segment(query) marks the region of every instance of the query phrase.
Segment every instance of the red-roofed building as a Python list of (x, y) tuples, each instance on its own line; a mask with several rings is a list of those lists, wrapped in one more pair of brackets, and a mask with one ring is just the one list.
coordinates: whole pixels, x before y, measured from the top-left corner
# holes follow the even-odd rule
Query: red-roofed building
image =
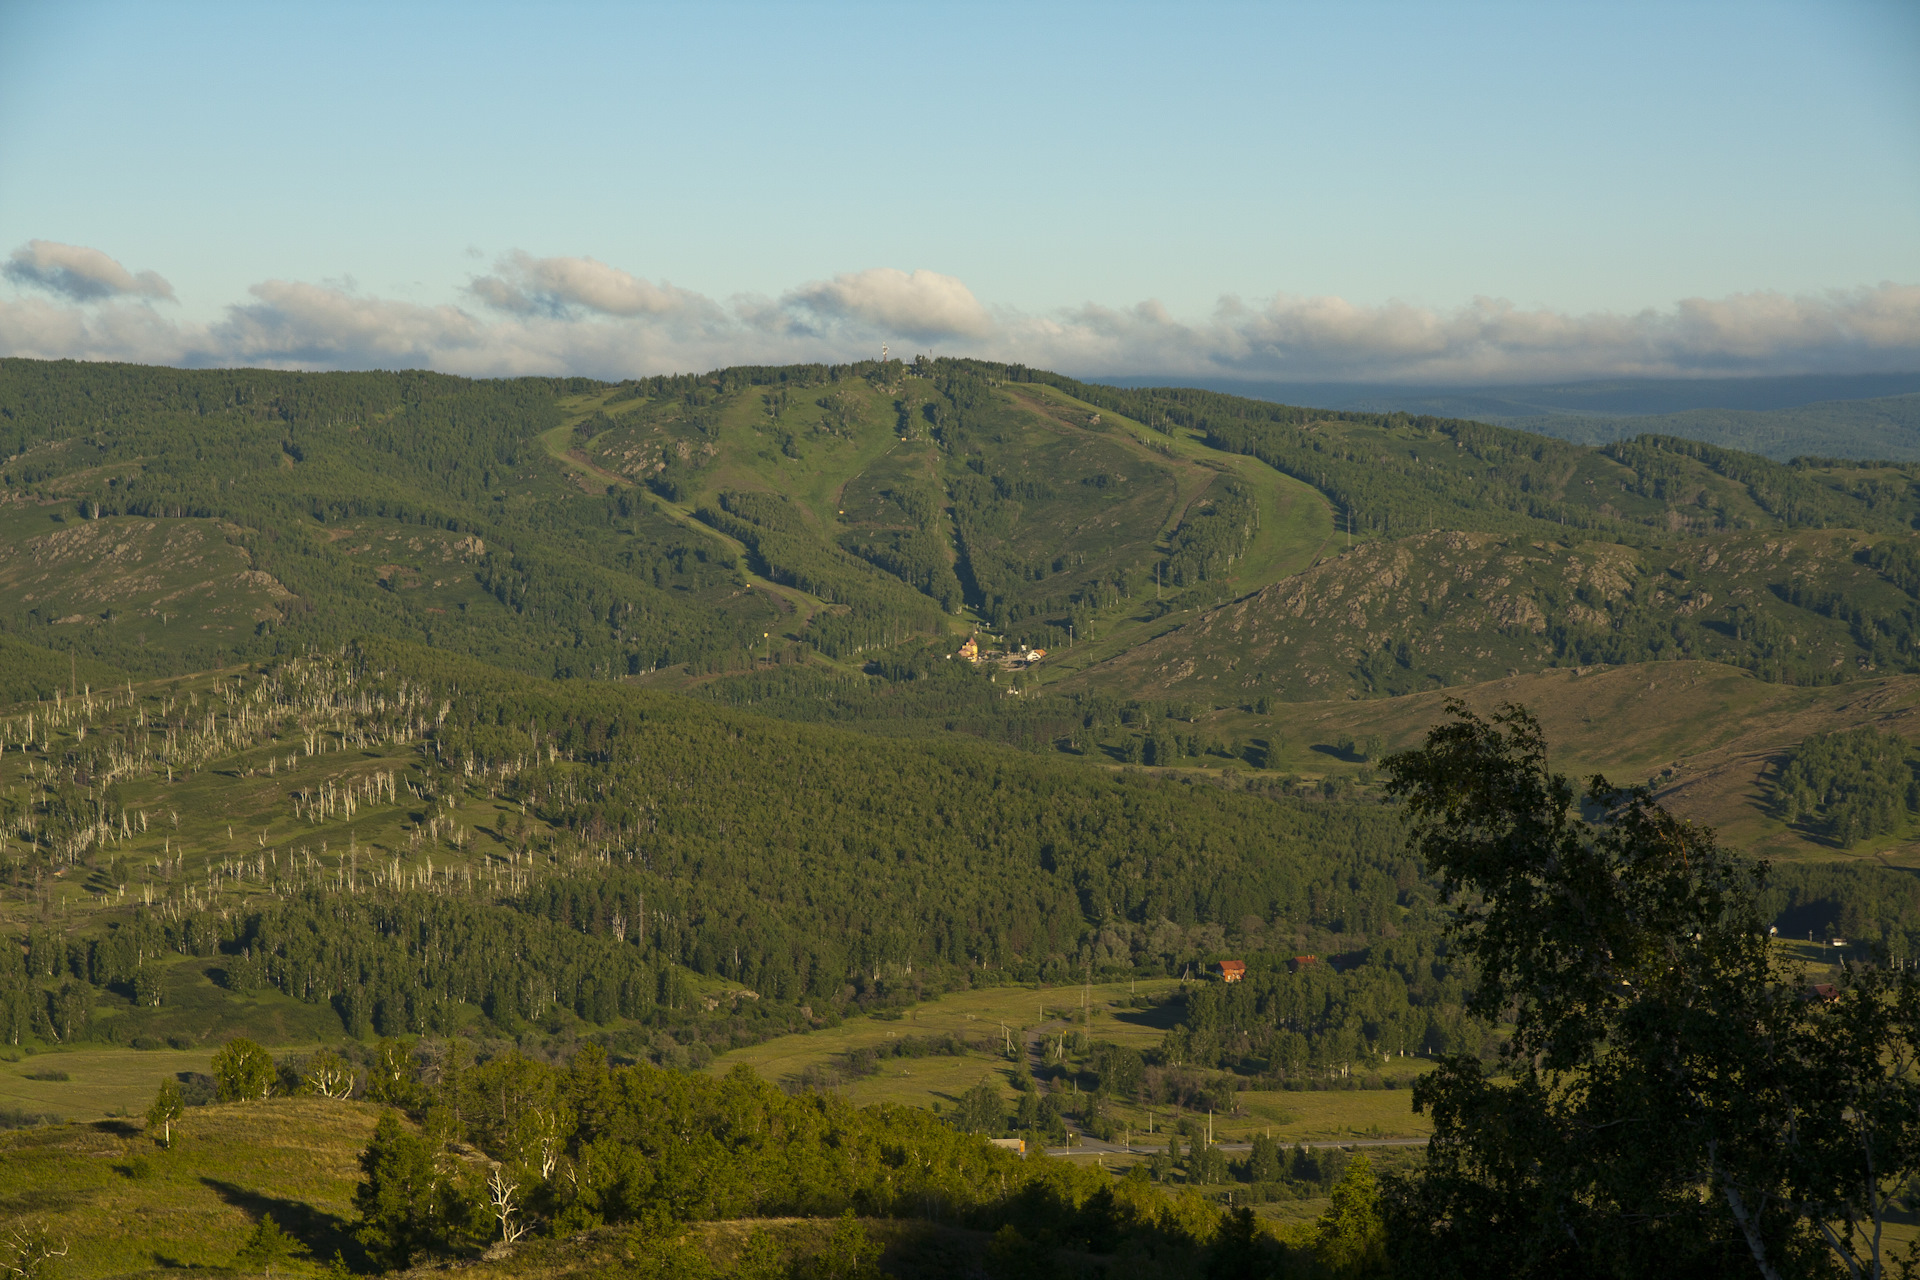
[(1317, 956), (1311, 955), (1299, 955), (1292, 958), (1289, 962), (1289, 972), (1296, 972), (1307, 966), (1317, 964), (1318, 960)]
[(1235, 983), (1240, 981), (1244, 978), (1246, 971), (1245, 962), (1238, 960), (1223, 960), (1218, 963), (1218, 968), (1222, 981), (1226, 983)]

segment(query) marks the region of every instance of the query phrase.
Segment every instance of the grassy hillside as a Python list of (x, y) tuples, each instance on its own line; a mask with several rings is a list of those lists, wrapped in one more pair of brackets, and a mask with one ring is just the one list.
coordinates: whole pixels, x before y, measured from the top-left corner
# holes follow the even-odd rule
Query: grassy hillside
[[(951, 1110), (984, 1079), (1012, 1110), (1020, 1099), (1018, 1060), (1044, 1076), (1051, 1061), (1070, 1065), (1090, 1082), (1096, 1078), (1094, 1045), (1119, 1045), (1151, 1057), (1178, 1022), (1176, 979), (1090, 984), (1084, 987), (997, 988), (953, 994), (899, 1011), (850, 1019), (840, 1027), (800, 1036), (780, 1037), (720, 1056), (708, 1070), (717, 1074), (742, 1064), (784, 1085), (829, 1087), (858, 1105), (901, 1105)], [(1430, 1118), (1413, 1113), (1407, 1085), (1432, 1065), (1422, 1058), (1396, 1057), (1355, 1081), (1371, 1087), (1333, 1090), (1232, 1089), (1214, 1119), (1218, 1139), (1240, 1143), (1268, 1132), (1286, 1144), (1425, 1137), (1431, 1130)], [(1103, 1118), (1125, 1134), (1137, 1134), (1141, 1144), (1197, 1113), (1192, 1101), (1170, 1089), (1161, 1095), (1109, 1101)]]
[[(747, 1274), (842, 1274), (859, 1262), (899, 1276), (969, 1275), (1014, 1261), (1083, 1268), (1141, 1257), (1176, 1274), (1201, 1272), (1222, 1218), (1223, 1188), (1211, 1196), (1166, 1194), (1145, 1179), (1117, 1179), (1120, 1167), (1034, 1156), (1023, 1162), (963, 1137), (893, 1126), (947, 1161), (936, 1167), (899, 1166), (892, 1151), (880, 1156), (881, 1167), (950, 1203), (943, 1214), (887, 1194), (885, 1180), (862, 1177), (859, 1155), (821, 1168), (817, 1212), (756, 1214), (661, 1202), (649, 1218), (616, 1213), (614, 1222), (488, 1246), (490, 1219), (477, 1223), (392, 1275), (444, 1275), (450, 1264), (474, 1276), (551, 1277), (632, 1274), (696, 1277)], [(76, 1278), (259, 1274), (263, 1263), (243, 1253), (251, 1236), (269, 1218), (300, 1252), (271, 1261), (273, 1274), (302, 1276), (383, 1270), (361, 1245), (353, 1195), (380, 1109), (370, 1104), (312, 1098), (277, 1099), (192, 1108), (176, 1126), (174, 1146), (162, 1150), (135, 1126), (113, 1121), (0, 1134), (0, 1220), (14, 1232), (44, 1239), (60, 1254), (46, 1273)], [(437, 1143), (442, 1187), (488, 1169), (490, 1141)], [(1328, 1207), (1327, 1187), (1302, 1181), (1261, 1216), (1307, 1223)], [(824, 1109), (842, 1139), (868, 1139), (889, 1124), (830, 1105)], [(860, 1217), (831, 1211), (850, 1194), (873, 1201)], [(1302, 1236), (1266, 1225), (1258, 1237), (1277, 1254), (1279, 1239)], [(721, 1155), (722, 1164), (755, 1159), (748, 1148)], [(1325, 1161), (1334, 1170), (1345, 1161), (1337, 1152)]]
[[(258, 1223), (269, 1216), (308, 1252), (275, 1265), (276, 1275), (321, 1275), (337, 1253), (359, 1268), (368, 1266), (354, 1232), (353, 1189), (362, 1177), (359, 1161), (381, 1110), (372, 1104), (309, 1098), (191, 1108), (176, 1126), (174, 1147), (162, 1150), (135, 1125), (116, 1120), (0, 1135), (0, 1220), (17, 1230), (41, 1228), (66, 1251), (57, 1274), (82, 1280), (92, 1277), (162, 1277), (185, 1270), (216, 1274), (257, 1274), (237, 1256)], [(467, 1273), (524, 1276), (595, 1275), (674, 1248), (707, 1254), (722, 1265), (736, 1258), (755, 1231), (767, 1233), (787, 1259), (808, 1259), (826, 1250), (836, 1221), (829, 1217), (695, 1223), (676, 1244), (613, 1227), (560, 1240), (536, 1239), (471, 1260)], [(946, 1259), (962, 1267), (983, 1257), (991, 1233), (876, 1217), (861, 1225), (896, 1265)], [(443, 1262), (421, 1266), (421, 1274), (441, 1274)]]
[(1915, 599), (1873, 565), (1907, 553), (1907, 543), (1835, 531), (1799, 531), (1792, 534), (1724, 534), (1661, 545), (1548, 542), (1457, 532), (1370, 542), (1220, 608), (1086, 671), (1069, 685), (1125, 690), (1141, 696), (1244, 700), (1264, 692), (1290, 700), (1411, 693), (1551, 666), (1685, 657), (1743, 664), (1777, 681), (1808, 685), (1910, 666), (1908, 625)]
[[(358, 1255), (350, 1233), (352, 1188), (359, 1177), (358, 1157), (372, 1131), (379, 1109), (371, 1105), (315, 1099), (191, 1108), (177, 1126), (179, 1138), (172, 1150), (159, 1150), (136, 1123), (111, 1121), (0, 1134), (0, 1216), (17, 1228), (42, 1227), (68, 1249), (60, 1274), (83, 1277), (168, 1275), (182, 1269), (238, 1269), (236, 1254), (261, 1216), (270, 1214), (323, 1260), (340, 1251)], [(160, 1076), (156, 1071), (144, 1090), (149, 1100)]]
[(1455, 697), (1484, 714), (1507, 702), (1536, 709), (1554, 747), (1556, 767), (1579, 779), (1599, 771), (1617, 782), (1651, 783), (1669, 807), (1717, 830), (1736, 845), (1782, 862), (1920, 866), (1920, 824), (1843, 849), (1787, 824), (1776, 811), (1773, 784), (1793, 749), (1815, 734), (1867, 726), (1920, 741), (1920, 682), (1907, 675), (1812, 689), (1770, 683), (1721, 664), (1681, 660), (1665, 663), (1559, 669), (1390, 699), (1348, 703), (1275, 703), (1264, 716), (1244, 709), (1221, 713), (1208, 727), (1214, 734), (1269, 739), (1279, 745), (1271, 758), (1272, 768), (1305, 777), (1358, 778), (1371, 772), (1369, 762), (1339, 745), (1377, 739), (1380, 752), (1411, 748), (1443, 713), (1444, 702)]

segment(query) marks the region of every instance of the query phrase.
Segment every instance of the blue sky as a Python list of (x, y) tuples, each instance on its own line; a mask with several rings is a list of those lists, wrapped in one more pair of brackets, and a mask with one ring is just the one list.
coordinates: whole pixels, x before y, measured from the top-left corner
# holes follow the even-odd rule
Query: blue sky
[(1241, 372), (1251, 376), (1521, 378), (1585, 372), (1745, 372), (1920, 367), (1920, 5), (1821, 4), (697, 5), (12, 4), (0, 7), (0, 255), (0, 352), (317, 366), (423, 363), (458, 371), (631, 373), (750, 360), (863, 354), (872, 345), (1011, 356), (1083, 372)]

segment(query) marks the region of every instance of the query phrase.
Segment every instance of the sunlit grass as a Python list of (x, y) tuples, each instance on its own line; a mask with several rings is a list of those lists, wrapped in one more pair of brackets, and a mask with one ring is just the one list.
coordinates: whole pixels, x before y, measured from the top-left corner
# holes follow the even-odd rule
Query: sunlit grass
[(227, 1268), (260, 1215), (271, 1212), (286, 1230), (303, 1240), (322, 1263), (337, 1249), (350, 1251), (351, 1190), (359, 1177), (357, 1162), (379, 1113), (372, 1105), (309, 1099), (190, 1108), (176, 1125), (174, 1149), (162, 1150), (135, 1124), (107, 1122), (0, 1134), (0, 1226), (42, 1226), (70, 1250), (60, 1273), (70, 1279), (173, 1274), (184, 1268)]

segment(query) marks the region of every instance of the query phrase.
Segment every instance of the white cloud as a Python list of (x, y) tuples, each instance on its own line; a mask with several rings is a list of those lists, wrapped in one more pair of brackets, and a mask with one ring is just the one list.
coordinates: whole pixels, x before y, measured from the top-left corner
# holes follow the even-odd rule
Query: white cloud
[(518, 314), (546, 313), (563, 316), (575, 308), (610, 316), (628, 317), (714, 310), (712, 303), (699, 295), (663, 283), (657, 285), (589, 257), (558, 257), (536, 258), (517, 250), (496, 264), (497, 275), (479, 276), (469, 284), (469, 293), (489, 307)]
[[(1182, 321), (1152, 299), (1122, 308), (1090, 304), (1046, 314), (989, 312), (959, 280), (936, 272), (879, 268), (840, 275), (775, 297), (738, 297), (722, 303), (684, 289), (650, 282), (590, 258), (538, 258), (515, 253), (471, 283), (461, 304), (426, 305), (363, 294), (350, 283), (262, 282), (211, 325), (165, 320), (127, 288), (114, 295), (43, 284), (67, 300), (30, 296), (0, 301), (0, 354), (196, 365), (250, 364), (294, 368), (426, 367), (459, 374), (579, 373), (611, 378), (739, 364), (850, 360), (870, 355), (879, 343), (940, 342), (941, 351), (1014, 361), (1074, 374), (1446, 383), (1541, 381), (1586, 376), (1888, 371), (1920, 368), (1920, 286), (1893, 283), (1808, 297), (1753, 293), (1628, 313), (1571, 314), (1482, 298), (1447, 312), (1397, 303), (1366, 307), (1337, 297), (1224, 299), (1209, 317)], [(13, 255), (8, 274), (91, 271), (87, 279), (109, 280), (112, 258), (57, 254), (35, 241)]]
[(994, 328), (990, 316), (967, 287), (957, 278), (922, 269), (908, 273), (892, 268), (877, 268), (839, 275), (830, 281), (803, 286), (783, 300), (788, 307), (802, 307), (830, 323), (853, 323), (918, 339), (962, 337), (980, 339), (990, 336)]
[(1920, 367), (1920, 287), (1891, 283), (1808, 298), (1758, 292), (1721, 299), (1686, 299), (1666, 311), (1576, 314), (1518, 308), (1505, 300), (1482, 298), (1449, 312), (1394, 303), (1367, 308), (1336, 297), (1277, 297), (1255, 307), (1229, 298), (1205, 321), (1181, 324), (1153, 303), (1120, 310), (1088, 306), (1059, 316), (1020, 318), (1001, 328), (994, 344), (1027, 363), (1089, 373), (1438, 383), (1523, 382), (1579, 377), (1887, 371)]
[(452, 305), (431, 306), (362, 296), (343, 288), (270, 280), (250, 288), (254, 301), (229, 307), (227, 318), (209, 330), (208, 362), (303, 368), (377, 368), (436, 367), (490, 341), (489, 329)]
[(97, 249), (36, 239), (13, 251), (0, 273), (17, 284), (42, 289), (81, 303), (128, 296), (172, 301), (174, 294), (171, 285), (154, 271), (131, 272), (111, 256)]

